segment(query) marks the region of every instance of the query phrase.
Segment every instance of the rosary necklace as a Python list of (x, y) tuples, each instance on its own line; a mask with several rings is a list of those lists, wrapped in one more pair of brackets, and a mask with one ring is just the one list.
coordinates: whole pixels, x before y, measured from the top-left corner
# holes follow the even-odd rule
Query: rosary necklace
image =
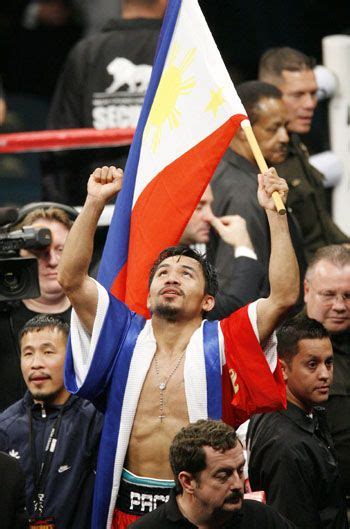
[[(164, 380), (159, 383), (158, 387), (160, 391), (160, 414), (158, 417), (162, 423), (165, 418), (164, 408), (165, 400), (165, 391), (167, 387), (167, 384), (178, 368), (185, 354), (186, 348), (178, 359), (174, 367), (168, 376)], [(160, 375), (158, 357), (157, 351), (154, 356), (154, 363), (156, 374), (159, 381)]]

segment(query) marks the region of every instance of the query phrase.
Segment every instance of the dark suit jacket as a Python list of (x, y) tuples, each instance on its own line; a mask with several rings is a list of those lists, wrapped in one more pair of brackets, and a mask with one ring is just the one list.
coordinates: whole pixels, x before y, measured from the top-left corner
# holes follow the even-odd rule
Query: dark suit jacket
[(17, 460), (1, 451), (0, 453), (0, 501), (1, 505), (0, 514), (0, 529), (23, 529), (27, 527), (27, 518), (25, 508), (25, 480), (23, 472), (19, 463)]
[[(246, 221), (248, 231), (254, 248), (264, 272), (264, 281), (260, 295), (265, 296), (269, 293), (269, 288), (267, 276), (270, 252), (270, 237), (267, 217), (264, 210), (259, 204), (257, 198), (257, 168), (246, 159), (235, 154), (232, 150), (228, 149), (219, 165), (212, 182), (214, 198), (213, 210), (215, 215), (219, 216), (230, 215), (241, 215)], [(215, 265), (218, 272), (221, 290), (225, 291), (230, 285), (232, 271), (232, 249), (220, 239), (214, 241)]]
[[(269, 287), (268, 274), (270, 254), (270, 232), (266, 213), (259, 203), (257, 197), (257, 191), (258, 187), (257, 176), (259, 169), (249, 161), (228, 149), (219, 165), (212, 182), (214, 197), (213, 211), (216, 216), (233, 215), (241, 215), (246, 221), (248, 231), (260, 265), (263, 271), (263, 278), (260, 284), (260, 292), (258, 297), (266, 297), (269, 293)], [(217, 237), (213, 241), (213, 251), (215, 255), (215, 265), (219, 278), (220, 290), (226, 292), (230, 287), (232, 264), (232, 248)], [(300, 270), (300, 287), (302, 283), (306, 268), (306, 264), (300, 230), (295, 219), (292, 214), (288, 211), (288, 220), (290, 233)], [(303, 304), (301, 295), (295, 310), (299, 311)]]
[(207, 320), (220, 320), (228, 316), (233, 312), (253, 301), (259, 298), (262, 284), (264, 279), (264, 270), (260, 263), (256, 260), (251, 258), (242, 256), (234, 258), (232, 248), (231, 265), (231, 276), (230, 281), (225, 289), (220, 289), (215, 298), (215, 305), (213, 310), (208, 313)]

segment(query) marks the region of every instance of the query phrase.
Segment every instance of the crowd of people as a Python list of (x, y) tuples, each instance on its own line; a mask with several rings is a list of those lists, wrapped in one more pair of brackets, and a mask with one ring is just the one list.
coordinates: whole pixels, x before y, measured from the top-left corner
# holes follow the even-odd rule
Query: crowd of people
[[(278, 46), (261, 55), (258, 79), (239, 83), (237, 90), (269, 168), (261, 175), (243, 130), (237, 131), (176, 245), (163, 249), (150, 270), (147, 304), (152, 317), (146, 320), (117, 299), (96, 280), (96, 229), (102, 213), (123, 187), (123, 170), (111, 163), (111, 152), (49, 154), (43, 160), (43, 199), (59, 201), (34, 203), (23, 207), (11, 231), (26, 226), (49, 229), (52, 238), (44, 247), (20, 249), (21, 257), (34, 257), (38, 262), (39, 297), (3, 303), (0, 318), (2, 337), (0, 385), (0, 527), (61, 529), (188, 528), (215, 529), (226, 528), (347, 529), (350, 498), (350, 238), (333, 222), (320, 172), (311, 163), (302, 137), (310, 131), (317, 102), (317, 86), (312, 59), (296, 49)], [(59, 79), (48, 122), (54, 128), (135, 126), (146, 90), (166, 0), (125, 0), (120, 2), (121, 18), (109, 27), (83, 38), (71, 51)], [(26, 14), (32, 22), (42, 14), (42, 2), (30, 2)], [(272, 194), (277, 191), (288, 210), (286, 215), (278, 215)], [(75, 2), (54, 2), (51, 7), (67, 11)], [(122, 168), (128, 150), (120, 150), (118, 161)], [(84, 204), (79, 214), (71, 205)]]

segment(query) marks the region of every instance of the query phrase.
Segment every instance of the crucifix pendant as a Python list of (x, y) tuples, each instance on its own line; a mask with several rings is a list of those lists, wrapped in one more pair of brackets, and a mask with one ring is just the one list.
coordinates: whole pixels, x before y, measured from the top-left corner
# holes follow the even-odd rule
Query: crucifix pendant
[(162, 414), (159, 416), (158, 417), (162, 423), (163, 419), (165, 419), (165, 415)]

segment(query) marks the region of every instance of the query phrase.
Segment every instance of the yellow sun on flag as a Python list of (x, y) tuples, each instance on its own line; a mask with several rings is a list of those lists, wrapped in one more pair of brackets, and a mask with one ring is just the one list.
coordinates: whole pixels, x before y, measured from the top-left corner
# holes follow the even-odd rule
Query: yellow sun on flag
[(211, 89), (210, 94), (210, 100), (208, 104), (205, 109), (206, 112), (212, 111), (215, 118), (220, 107), (225, 103), (225, 99), (223, 97), (222, 92), (223, 88), (218, 88), (217, 90)]
[(180, 123), (181, 113), (176, 106), (179, 97), (190, 93), (196, 84), (193, 75), (184, 79), (184, 74), (193, 61), (196, 51), (195, 47), (188, 51), (180, 64), (176, 66), (176, 59), (179, 54), (179, 46), (175, 43), (169, 57), (169, 64), (162, 75), (152, 107), (149, 116), (145, 132), (147, 137), (154, 128), (154, 134), (152, 142), (152, 151), (156, 152), (160, 142), (162, 133), (162, 128), (167, 121), (171, 130), (177, 128)]

